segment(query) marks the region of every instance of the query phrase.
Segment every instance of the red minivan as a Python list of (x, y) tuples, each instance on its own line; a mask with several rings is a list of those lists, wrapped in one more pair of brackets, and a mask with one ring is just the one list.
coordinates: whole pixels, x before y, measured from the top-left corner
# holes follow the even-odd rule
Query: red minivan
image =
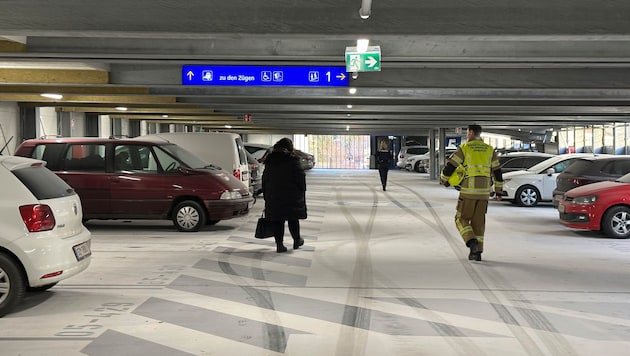
[(45, 160), (49, 168), (76, 190), (82, 201), (84, 219), (170, 219), (181, 232), (197, 231), (206, 224), (212, 225), (222, 220), (238, 217), (247, 214), (254, 199), (245, 185), (229, 173), (208, 164), (175, 144), (158, 141), (131, 139), (75, 138), (35, 139), (25, 141), (17, 148), (15, 155)]

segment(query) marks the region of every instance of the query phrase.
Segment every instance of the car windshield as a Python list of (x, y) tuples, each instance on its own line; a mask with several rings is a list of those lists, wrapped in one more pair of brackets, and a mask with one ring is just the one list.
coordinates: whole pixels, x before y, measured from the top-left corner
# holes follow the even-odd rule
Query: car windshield
[(181, 147), (174, 144), (167, 144), (163, 145), (160, 145), (160, 147), (178, 159), (187, 166), (191, 168), (218, 168), (218, 167), (208, 163), (199, 158), (192, 153), (186, 150)]

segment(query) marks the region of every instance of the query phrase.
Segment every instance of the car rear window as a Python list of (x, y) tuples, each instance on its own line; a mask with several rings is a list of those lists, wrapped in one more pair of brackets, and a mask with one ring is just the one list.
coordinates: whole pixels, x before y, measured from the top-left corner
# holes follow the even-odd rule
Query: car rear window
[(32, 193), (38, 200), (51, 199), (69, 196), (76, 194), (73, 189), (65, 182), (48, 169), (42, 166), (30, 167), (13, 170), (12, 172)]

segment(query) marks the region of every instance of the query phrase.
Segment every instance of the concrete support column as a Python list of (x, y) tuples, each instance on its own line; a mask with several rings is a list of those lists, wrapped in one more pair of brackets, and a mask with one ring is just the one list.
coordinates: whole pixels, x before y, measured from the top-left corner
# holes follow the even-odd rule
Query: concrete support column
[(174, 124), (169, 124), (169, 131), (167, 132), (171, 133), (176, 132), (176, 125)]
[(141, 120), (140, 123), (140, 136), (143, 136), (148, 134), (149, 133), (148, 128), (148, 124), (147, 120)]
[(438, 141), (437, 145), (439, 148), (439, 152), (437, 164), (435, 165), (438, 169), (438, 177), (443, 168), (444, 163), (446, 160), (445, 150), (446, 144), (446, 131), (443, 127), (439, 129), (438, 137)]
[(111, 119), (109, 115), (99, 115), (99, 137), (103, 138), (107, 138), (111, 136), (112, 135), (111, 126)]
[(13, 155), (16, 147), (21, 143), (21, 137), (19, 123), (20, 114), (18, 105), (14, 102), (0, 102), (0, 149), (3, 155)]
[[(429, 155), (429, 162), (436, 162), (436, 134), (434, 129), (429, 129), (428, 137)], [(435, 180), (439, 178), (439, 173), (437, 173), (437, 169), (435, 164), (429, 163), (429, 176), (430, 180)]]
[(49, 136), (55, 136), (59, 134), (58, 127), (57, 113), (54, 107), (37, 107), (35, 112), (36, 118), (36, 137)]
[(122, 118), (121, 120), (120, 118), (121, 129), (121, 133), (123, 136), (124, 137), (130, 137), (131, 135), (129, 121), (129, 119), (126, 119)]
[(81, 112), (70, 112), (70, 120), (71, 136), (76, 137), (82, 137), (86, 135), (86, 124), (85, 126), (86, 117), (85, 113)]

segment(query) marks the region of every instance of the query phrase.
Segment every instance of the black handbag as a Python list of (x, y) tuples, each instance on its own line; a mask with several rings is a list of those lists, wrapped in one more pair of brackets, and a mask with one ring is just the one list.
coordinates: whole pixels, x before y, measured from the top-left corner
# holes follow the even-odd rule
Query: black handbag
[(274, 235), (273, 228), (272, 224), (271, 224), (266, 220), (264, 211), (258, 219), (255, 232), (255, 238), (259, 238), (260, 239), (272, 237)]

